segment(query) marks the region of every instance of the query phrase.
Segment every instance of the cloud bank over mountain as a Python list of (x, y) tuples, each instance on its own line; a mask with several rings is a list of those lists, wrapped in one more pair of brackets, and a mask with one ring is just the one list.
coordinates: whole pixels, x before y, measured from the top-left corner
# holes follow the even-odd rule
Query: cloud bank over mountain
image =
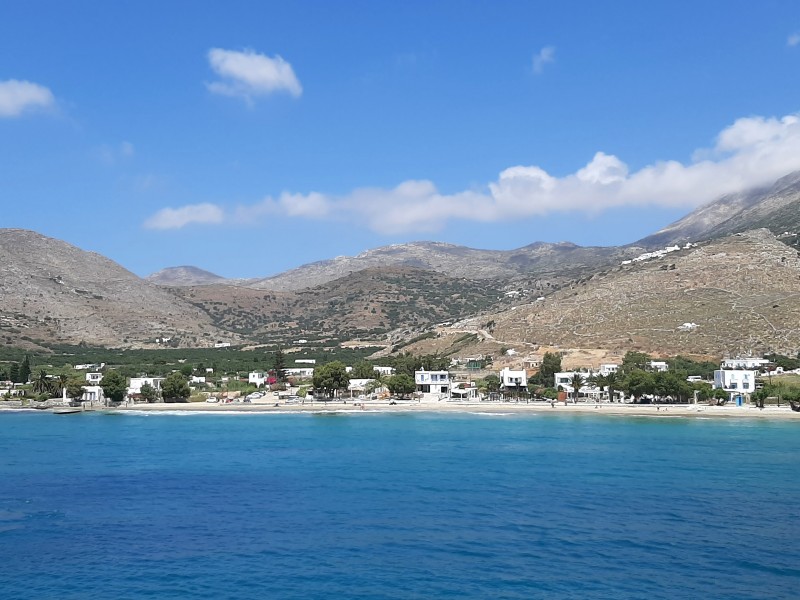
[(482, 189), (472, 189), (450, 194), (441, 193), (431, 180), (409, 180), (391, 188), (360, 188), (340, 197), (319, 192), (301, 193), (285, 192), (248, 205), (224, 206), (207, 203), (160, 210), (145, 222), (145, 227), (155, 229), (173, 229), (195, 224), (249, 224), (276, 217), (344, 221), (361, 225), (382, 234), (437, 232), (453, 221), (502, 222), (560, 213), (597, 214), (615, 208), (651, 206), (692, 209), (724, 194), (768, 183), (800, 167), (800, 119), (796, 113), (779, 118), (755, 116), (742, 118), (720, 132), (712, 148), (698, 149), (687, 164), (672, 160), (656, 162), (632, 172), (620, 157), (598, 151), (588, 163), (569, 175), (557, 178), (538, 166), (513, 166), (504, 170)]

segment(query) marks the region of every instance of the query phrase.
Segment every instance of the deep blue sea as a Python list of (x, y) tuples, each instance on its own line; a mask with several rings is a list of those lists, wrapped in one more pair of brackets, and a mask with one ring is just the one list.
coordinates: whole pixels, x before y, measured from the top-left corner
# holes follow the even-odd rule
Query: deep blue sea
[(575, 415), (486, 416), (465, 414), (239, 415), (134, 415), (86, 414), (62, 416), (16, 412), (0, 414), (0, 597), (4, 599), (171, 598), (504, 598), (723, 599), (800, 598), (800, 424), (736, 419), (634, 418)]

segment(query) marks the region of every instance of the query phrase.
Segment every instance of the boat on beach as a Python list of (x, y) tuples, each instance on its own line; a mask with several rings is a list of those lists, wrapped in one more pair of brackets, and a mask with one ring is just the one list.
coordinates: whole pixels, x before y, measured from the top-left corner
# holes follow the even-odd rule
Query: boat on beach
[(68, 414), (72, 414), (79, 413), (83, 412), (82, 408), (74, 407), (65, 407), (61, 408), (56, 408), (52, 410), (53, 414), (59, 414), (57, 415)]

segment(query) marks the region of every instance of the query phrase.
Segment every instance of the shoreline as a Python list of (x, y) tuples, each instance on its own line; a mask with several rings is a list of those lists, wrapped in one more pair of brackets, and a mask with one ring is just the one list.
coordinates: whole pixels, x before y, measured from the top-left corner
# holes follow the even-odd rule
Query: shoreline
[(593, 403), (570, 404), (556, 403), (552, 406), (548, 403), (484, 402), (439, 402), (421, 403), (409, 401), (391, 405), (387, 402), (350, 402), (332, 401), (300, 404), (295, 403), (261, 404), (169, 403), (139, 404), (109, 408), (101, 407), (90, 409), (96, 412), (144, 412), (156, 414), (167, 412), (223, 414), (227, 413), (256, 414), (350, 413), (375, 414), (421, 413), (430, 412), (438, 413), (511, 415), (530, 414), (589, 414), (615, 416), (734, 418), (800, 420), (800, 413), (792, 411), (788, 405), (779, 407), (771, 406), (760, 410), (754, 406), (712, 406), (700, 404), (680, 404), (664, 405)]
[[(116, 407), (94, 406), (85, 408), (84, 412), (107, 413), (131, 413), (172, 414), (176, 413), (215, 414), (379, 414), (425, 413), (480, 414), (500, 416), (534, 414), (586, 414), (614, 416), (683, 417), (708, 418), (735, 418), (794, 420), (800, 421), (800, 412), (793, 412), (789, 406), (771, 406), (759, 409), (752, 405), (738, 406), (713, 406), (702, 404), (641, 404), (593, 403), (566, 404), (557, 402), (553, 405), (541, 402), (532, 403), (516, 402), (431, 402), (398, 401), (394, 406), (382, 401), (352, 402), (333, 401), (327, 402), (251, 404), (237, 403), (224, 404), (210, 403), (162, 403), (123, 405)], [(0, 412), (35, 412), (51, 414), (58, 408), (41, 409), (25, 407), (0, 407)]]

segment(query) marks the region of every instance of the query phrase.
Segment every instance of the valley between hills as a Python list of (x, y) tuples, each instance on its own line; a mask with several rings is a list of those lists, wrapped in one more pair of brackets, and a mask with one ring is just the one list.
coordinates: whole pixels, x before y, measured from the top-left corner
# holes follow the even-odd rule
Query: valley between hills
[(359, 255), (314, 263), (266, 278), (229, 280), (194, 267), (168, 268), (143, 279), (104, 257), (28, 230), (0, 229), (0, 345), (45, 351), (53, 344), (80, 344), (113, 348), (274, 347), (290, 348), (299, 344), (319, 348), (370, 346), (378, 355), (406, 351), (448, 355), (501, 354), (510, 349), (523, 356), (543, 349), (592, 349), (612, 355), (635, 349), (657, 355), (685, 355), (705, 357), (762, 352), (796, 353), (800, 345), (800, 174), (793, 173), (770, 186), (720, 198), (650, 236), (627, 246), (590, 248), (568, 243), (536, 243), (511, 251), (481, 250), (433, 242), (418, 242), (373, 249)]

